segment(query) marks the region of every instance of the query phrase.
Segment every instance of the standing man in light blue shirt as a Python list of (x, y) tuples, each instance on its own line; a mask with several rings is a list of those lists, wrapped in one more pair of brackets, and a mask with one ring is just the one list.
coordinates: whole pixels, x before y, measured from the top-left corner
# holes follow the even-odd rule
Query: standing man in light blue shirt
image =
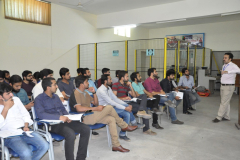
[[(201, 101), (200, 97), (195, 90), (196, 87), (195, 86), (193, 76), (189, 75), (189, 72), (187, 68), (183, 68), (182, 70), (183, 76), (181, 77), (180, 78), (178, 85), (181, 89), (187, 89), (185, 90), (189, 91), (190, 100), (191, 104), (192, 105), (193, 105)], [(196, 110), (192, 108), (192, 106), (188, 109), (192, 110)]]
[[(94, 90), (97, 91), (97, 88), (94, 83), (90, 78), (91, 78), (91, 73), (89, 69), (90, 68), (84, 68), (83, 71), (83, 75), (88, 77), (89, 88), (92, 87), (94, 87)], [(91, 96), (93, 96), (93, 94), (87, 90), (84, 90)]]

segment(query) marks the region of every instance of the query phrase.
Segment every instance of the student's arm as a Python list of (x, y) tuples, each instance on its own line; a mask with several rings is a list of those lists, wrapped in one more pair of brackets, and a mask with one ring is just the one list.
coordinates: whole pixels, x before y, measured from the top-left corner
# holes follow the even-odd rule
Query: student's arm
[(33, 105), (34, 107), (34, 103), (29, 101), (29, 99), (25, 90), (24, 92), (23, 95), (24, 93), (24, 98), (25, 100), (24, 101), (26, 105), (24, 105), (27, 110), (30, 110)]
[(68, 100), (69, 98), (63, 90), (62, 92), (61, 92), (65, 100)]
[(178, 86), (182, 86), (183, 84), (183, 78), (181, 76), (180, 79), (178, 83)]
[(138, 97), (133, 88), (131, 82), (127, 82), (127, 86), (128, 85), (130, 89), (129, 94), (133, 97)]
[(145, 89), (143, 90), (146, 95), (151, 98), (152, 96), (153, 98), (153, 94), (149, 92)]
[(223, 71), (223, 74), (240, 74), (240, 68), (235, 64), (234, 63), (233, 69), (230, 71), (225, 71), (227, 72)]
[(26, 123), (30, 125), (34, 124), (33, 123), (33, 122), (29, 113), (25, 107), (22, 103), (19, 98), (16, 98), (14, 104), (15, 102), (17, 106), (21, 113), (21, 115), (24, 121), (24, 123)]
[(95, 104), (93, 105), (98, 106), (99, 102), (98, 104), (98, 98), (96, 94), (96, 89), (95, 91), (94, 87), (89, 87), (87, 90), (93, 94), (93, 100), (92, 104)]
[(101, 110), (105, 107), (104, 106), (90, 107), (83, 106), (79, 104), (75, 105), (74, 108), (76, 108), (77, 112), (85, 112), (89, 110), (96, 111), (103, 111)]
[(4, 107), (1, 112), (0, 119), (0, 128), (5, 124), (5, 120), (9, 110), (14, 104), (13, 99), (10, 99), (6, 101), (3, 100), (3, 105)]
[(57, 87), (56, 95), (57, 94), (62, 102), (64, 102), (64, 96), (63, 95)]

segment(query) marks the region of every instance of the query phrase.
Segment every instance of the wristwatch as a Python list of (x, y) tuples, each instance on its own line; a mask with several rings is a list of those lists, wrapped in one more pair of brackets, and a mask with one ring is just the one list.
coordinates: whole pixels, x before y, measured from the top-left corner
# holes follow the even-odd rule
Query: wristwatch
[(95, 92), (91, 94), (96, 94), (96, 92)]

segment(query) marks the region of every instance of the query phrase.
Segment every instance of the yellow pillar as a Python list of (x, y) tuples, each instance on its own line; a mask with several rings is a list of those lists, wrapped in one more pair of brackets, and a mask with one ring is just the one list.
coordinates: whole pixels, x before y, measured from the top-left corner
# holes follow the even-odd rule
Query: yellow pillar
[(167, 38), (164, 38), (164, 79), (166, 77), (167, 63)]
[(95, 57), (94, 55), (95, 59), (95, 81), (97, 78), (97, 43), (95, 43)]
[(152, 68), (152, 56), (150, 56), (150, 61), (149, 68)]
[(188, 45), (187, 43), (188, 47), (187, 50), (188, 48), (187, 53), (188, 63), (187, 64), (187, 68), (189, 71), (189, 63), (190, 59), (189, 54), (189, 42)]
[(175, 77), (177, 77), (177, 68), (176, 70), (177, 66), (177, 49), (175, 47)]
[(128, 68), (128, 41), (125, 41), (125, 69), (127, 72)]
[(178, 41), (178, 72), (179, 74), (180, 61), (180, 41)]
[(197, 53), (196, 55), (197, 51), (197, 46), (195, 46), (195, 50), (194, 63), (194, 81), (196, 84), (196, 73), (197, 75), (196, 70), (196, 63)]
[(135, 62), (134, 60), (135, 64), (134, 62), (134, 69), (136, 73), (137, 69), (137, 50), (135, 50), (134, 58)]
[(217, 70), (218, 68), (218, 73), (220, 74), (221, 73), (216, 60), (214, 53), (212, 53), (212, 56), (214, 60)]
[(202, 62), (202, 67), (206, 66), (205, 65), (205, 47), (203, 47)]
[(78, 44), (78, 48), (77, 57), (78, 60), (77, 61), (78, 65), (77, 63), (78, 68), (80, 68), (80, 44)]

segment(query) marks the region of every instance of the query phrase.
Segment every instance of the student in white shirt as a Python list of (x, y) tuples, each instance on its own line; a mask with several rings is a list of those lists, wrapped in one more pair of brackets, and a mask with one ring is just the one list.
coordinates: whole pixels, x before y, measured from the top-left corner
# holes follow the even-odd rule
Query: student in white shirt
[[(41, 80), (39, 83), (35, 85), (32, 91), (33, 95), (34, 100), (39, 94), (43, 93), (42, 82)], [(53, 77), (53, 71), (50, 69), (44, 69), (40, 71), (40, 78), (43, 79), (49, 77)], [(62, 102), (64, 102), (64, 97), (58, 88), (56, 92), (56, 93), (59, 97)]]
[(220, 106), (218, 112), (218, 116), (212, 121), (215, 123), (217, 123), (221, 121), (229, 121), (230, 119), (230, 115), (229, 117), (230, 111), (230, 101), (234, 91), (235, 87), (235, 82), (236, 74), (240, 74), (240, 70), (238, 66), (236, 64), (232, 63), (233, 58), (233, 54), (231, 53), (225, 53), (223, 58), (224, 64), (221, 71), (222, 76), (221, 79), (221, 86), (220, 91), (221, 101)]
[[(3, 131), (9, 130), (10, 131), (17, 131), (19, 128), (21, 132), (29, 131), (29, 126), (33, 124), (33, 122), (28, 112), (18, 97), (13, 97), (11, 90), (12, 89), (10, 85), (6, 83), (2, 82), (4, 83), (0, 83), (0, 113), (1, 111), (0, 118), (0, 130)], [(30, 137), (26, 135), (18, 136), (4, 139), (4, 143), (6, 147), (10, 148), (16, 152), (19, 156), (21, 160), (39, 160), (45, 154), (49, 147), (49, 144), (44, 140), (42, 136), (35, 132), (30, 133), (34, 137)], [(35, 147), (36, 151), (32, 152), (32, 147), (29, 147), (30, 145)]]

